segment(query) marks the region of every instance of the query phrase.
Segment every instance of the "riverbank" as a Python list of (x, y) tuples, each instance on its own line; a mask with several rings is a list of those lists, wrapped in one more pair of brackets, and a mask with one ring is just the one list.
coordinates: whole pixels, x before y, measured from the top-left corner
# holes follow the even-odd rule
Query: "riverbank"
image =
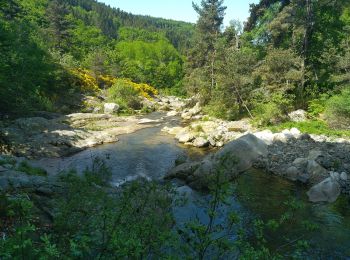
[[(18, 119), (0, 129), (9, 153), (16, 156), (32, 159), (65, 157), (98, 145), (117, 142), (120, 135), (129, 134), (142, 129), (153, 127), (162, 127), (162, 132), (173, 135), (181, 143), (188, 147), (205, 148), (219, 148), (251, 134), (266, 145), (266, 151), (258, 156), (254, 156), (254, 160), (249, 161), (249, 167), (244, 167), (241, 172), (252, 166), (293, 181), (301, 182), (311, 187), (310, 194), (310, 201), (334, 201), (342, 193), (350, 195), (350, 145), (349, 140), (341, 138), (333, 138), (317, 135), (302, 134), (297, 128), (287, 129), (277, 133), (273, 133), (269, 130), (263, 130), (253, 127), (248, 119), (237, 121), (226, 121), (212, 118), (202, 113), (201, 107), (195, 98), (185, 100), (175, 97), (158, 97), (152, 100), (147, 100), (149, 107), (163, 112), (162, 116), (153, 119), (146, 116), (119, 116), (112, 114), (82, 113), (60, 116), (48, 117), (48, 116)], [(196, 162), (193, 164), (182, 166), (180, 178), (190, 179), (194, 183), (201, 183), (200, 174), (192, 175), (200, 163)], [(233, 149), (229, 152), (237, 156), (241, 161), (245, 161), (248, 156), (237, 149)], [(165, 125), (164, 121), (176, 117), (184, 120), (174, 125)], [(330, 190), (331, 195), (323, 196), (323, 190)], [(12, 166), (2, 171), (14, 170)], [(169, 174), (175, 178), (180, 174)], [(210, 161), (209, 157), (203, 161)], [(203, 172), (208, 169), (204, 167)]]
[[(238, 121), (227, 121), (209, 117), (201, 113), (201, 109), (198, 103), (193, 109), (182, 112), (182, 119), (192, 121), (186, 126), (178, 127), (164, 127), (162, 131), (174, 135), (177, 140), (185, 145), (201, 148), (207, 147), (211, 147), (215, 148), (224, 146), (246, 137), (251, 134), (266, 144), (266, 153), (254, 159), (251, 163), (254, 167), (282, 177), (292, 181), (296, 181), (311, 187), (308, 193), (310, 201), (317, 202), (323, 201), (332, 202), (336, 200), (340, 193), (350, 195), (350, 139), (303, 133), (296, 128), (287, 129), (274, 133), (267, 129), (258, 129), (251, 124), (249, 119), (245, 119)], [(214, 159), (207, 158), (200, 162), (183, 164), (172, 170), (168, 176), (183, 179), (188, 183), (192, 184), (199, 180), (203, 174), (198, 174), (199, 171), (206, 172), (209, 168), (206, 162)], [(229, 151), (234, 154), (241, 160), (246, 160), (239, 149)], [(202, 184), (193, 185), (203, 189)]]

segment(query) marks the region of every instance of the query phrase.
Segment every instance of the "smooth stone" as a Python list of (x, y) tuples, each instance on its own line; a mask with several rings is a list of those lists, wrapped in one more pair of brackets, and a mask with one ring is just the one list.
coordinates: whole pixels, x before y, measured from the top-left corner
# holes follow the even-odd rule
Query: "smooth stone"
[(340, 194), (341, 191), (340, 186), (337, 182), (333, 180), (330, 177), (313, 186), (307, 193), (308, 197), (311, 202), (332, 202), (336, 201), (336, 200)]
[(105, 103), (104, 106), (104, 113), (106, 114), (110, 114), (117, 113), (119, 110), (120, 106), (118, 104), (114, 103)]
[(194, 134), (190, 133), (179, 133), (176, 137), (179, 141), (181, 143), (187, 143), (193, 141), (195, 138)]
[(324, 179), (324, 177), (328, 176), (328, 171), (315, 161), (313, 160), (308, 160), (307, 166), (306, 169), (307, 174), (309, 174), (310, 178), (311, 181), (316, 182), (321, 181), (319, 180)]
[(340, 179), (340, 174), (337, 172), (330, 172), (330, 174), (331, 178), (335, 181), (339, 181)]
[(306, 158), (296, 158), (293, 162), (292, 164), (297, 167), (300, 168), (304, 168), (306, 165), (308, 161)]

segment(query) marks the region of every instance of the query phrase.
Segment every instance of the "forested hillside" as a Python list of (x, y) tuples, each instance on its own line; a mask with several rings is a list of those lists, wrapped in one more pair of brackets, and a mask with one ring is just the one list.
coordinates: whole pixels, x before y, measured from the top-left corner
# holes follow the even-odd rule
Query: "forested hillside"
[(193, 7), (200, 17), (196, 26), (187, 23), (130, 14), (110, 7), (93, 0), (1, 0), (0, 15), (0, 56), (0, 106), (2, 114), (20, 115), (31, 111), (42, 110), (65, 112), (81, 109), (81, 101), (84, 95), (96, 94), (96, 90), (108, 88), (115, 83), (116, 78), (126, 78), (136, 83), (145, 83), (158, 89), (171, 89), (172, 94), (200, 94), (206, 112), (217, 117), (235, 119), (247, 116), (252, 117), (258, 125), (271, 125), (286, 121), (288, 112), (298, 109), (308, 110), (308, 117), (325, 120), (333, 127), (346, 128), (350, 109), (347, 101), (349, 96), (350, 44), (350, 19), (349, 2), (345, 0), (300, 1), (263, 0), (251, 7), (249, 20), (244, 24), (234, 20), (225, 29), (222, 24), (226, 9), (223, 1), (203, 1)]
[(288, 112), (298, 109), (308, 110), (308, 116), (315, 119), (325, 119), (331, 127), (349, 128), (350, 94), (349, 86), (350, 74), (350, 2), (345, 0), (322, 0), (316, 1), (306, 0), (263, 0), (259, 3), (251, 5), (250, 16), (244, 27), (238, 22), (233, 21), (223, 32), (222, 27), (225, 11), (224, 1), (202, 1), (200, 5), (193, 5), (200, 17), (197, 24), (195, 45), (189, 55), (186, 85), (190, 93), (200, 93), (204, 104), (207, 104), (207, 112), (215, 116), (232, 119), (248, 116), (252, 117), (258, 125), (272, 125), (288, 120)]
[(134, 15), (126, 13), (118, 9), (113, 9), (105, 5), (92, 0), (0, 0), (0, 7), (0, 104), (0, 110), (2, 114), (20, 115), (31, 111), (44, 110), (66, 112), (79, 109), (83, 94), (90, 94), (100, 88), (104, 88), (111, 85), (111, 81), (102, 79), (128, 78), (137, 83), (146, 83), (158, 88), (180, 87), (183, 74), (183, 56), (189, 45), (194, 26), (187, 23)]

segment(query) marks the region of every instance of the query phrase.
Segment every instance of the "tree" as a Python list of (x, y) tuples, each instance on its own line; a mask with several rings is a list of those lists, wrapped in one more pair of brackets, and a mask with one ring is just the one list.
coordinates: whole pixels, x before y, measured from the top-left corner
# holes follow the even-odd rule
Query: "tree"
[(209, 96), (215, 85), (215, 68), (216, 56), (217, 52), (216, 45), (218, 40), (221, 35), (221, 28), (222, 26), (226, 8), (223, 4), (223, 0), (202, 0), (200, 6), (194, 3), (193, 4), (194, 10), (198, 13), (199, 17), (197, 22), (196, 31), (196, 44), (193, 49), (191, 54), (190, 61), (192, 69), (201, 68), (205, 69), (207, 72), (207, 76), (209, 82), (210, 79), (209, 92), (208, 90)]
[(49, 3), (47, 10), (47, 15), (49, 23), (48, 31), (51, 35), (52, 39), (52, 46), (63, 52), (69, 49), (70, 30), (71, 25), (66, 17), (69, 13), (68, 6), (60, 1), (54, 0)]

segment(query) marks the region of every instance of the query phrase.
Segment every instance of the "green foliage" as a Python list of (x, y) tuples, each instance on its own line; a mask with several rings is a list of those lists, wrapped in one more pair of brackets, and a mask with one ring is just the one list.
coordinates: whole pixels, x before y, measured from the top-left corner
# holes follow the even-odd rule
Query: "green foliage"
[(142, 107), (139, 96), (139, 92), (132, 86), (125, 81), (123, 80), (117, 80), (117, 82), (110, 88), (107, 91), (108, 100), (112, 102), (114, 102), (118, 104), (122, 110), (130, 111), (132, 110), (139, 109)]
[(327, 94), (322, 94), (317, 98), (313, 99), (309, 101), (308, 111), (308, 115), (312, 118), (314, 118), (314, 119), (321, 115), (325, 111), (326, 107), (326, 104), (329, 98), (329, 95)]
[(212, 117), (228, 120), (233, 120), (238, 119), (239, 115), (239, 108), (237, 104), (227, 101), (227, 99), (230, 99), (230, 96), (227, 96), (227, 98), (221, 98), (222, 93), (218, 93), (218, 95), (216, 95), (216, 98), (211, 100), (203, 109), (205, 113)]
[(234, 250), (234, 243), (232, 239), (233, 226), (239, 222), (239, 217), (233, 212), (222, 213), (222, 207), (229, 204), (229, 199), (233, 191), (228, 172), (236, 163), (235, 158), (227, 154), (219, 161), (211, 173), (207, 177), (205, 181), (208, 185), (209, 192), (211, 197), (205, 209), (205, 213), (208, 218), (208, 222), (204, 222), (197, 218), (184, 224), (184, 226), (179, 228), (178, 232), (181, 236), (182, 240), (187, 242), (183, 245), (183, 252), (185, 252), (185, 257), (193, 259), (207, 259), (214, 256), (220, 258), (229, 258)]
[(119, 42), (116, 47), (120, 61), (120, 76), (122, 77), (129, 78), (138, 83), (142, 82), (147, 83), (158, 88), (170, 88), (179, 84), (183, 76), (182, 67), (182, 59), (176, 49), (167, 41), (163, 39), (155, 42), (145, 42), (138, 40), (129, 42), (125, 41)]
[[(86, 94), (78, 84), (74, 71), (79, 68), (92, 70), (94, 78), (98, 81), (101, 74), (116, 77), (128, 77), (137, 82), (149, 83), (160, 88), (168, 88), (177, 87), (176, 92), (181, 93), (181, 82), (183, 75), (183, 59), (167, 37), (183, 51), (190, 39), (181, 37), (179, 30), (185, 34), (190, 35), (185, 29), (193, 29), (192, 25), (185, 23), (131, 15), (91, 0), (82, 1), (74, 0), (57, 1), (39, 0), (13, 0), (0, 6), (0, 109), (1, 113), (17, 116), (30, 113), (39, 110), (66, 112), (79, 109), (81, 105), (81, 94)], [(168, 32), (173, 32), (177, 35), (169, 35)], [(100, 88), (104, 86), (98, 82)], [(133, 56), (135, 50), (137, 55)]]
[[(286, 120), (288, 115), (287, 115), (292, 106), (292, 100), (288, 97), (280, 93), (277, 93), (272, 96), (271, 101), (267, 101), (262, 103), (258, 101), (258, 102), (254, 104), (254, 108), (253, 112), (255, 124), (260, 126), (277, 124), (282, 122)], [(257, 100), (264, 100), (261, 96)]]
[[(127, 183), (117, 190), (110, 187), (111, 173), (102, 160), (95, 159), (92, 168), (79, 177), (76, 172), (62, 173), (60, 181), (62, 191), (53, 197), (53, 224), (43, 225), (37, 217), (38, 210), (33, 202), (31, 194), (0, 194), (0, 230), (5, 236), (0, 242), (0, 258), (5, 259), (19, 259), (24, 257), (34, 259), (103, 259), (118, 258), (176, 259), (181, 258), (190, 259), (227, 258), (238, 257), (242, 259), (280, 259), (291, 256), (301, 258), (306, 256), (310, 246), (305, 235), (295, 238), (281, 237), (278, 248), (271, 247), (269, 241), (272, 233), (280, 234), (284, 228), (300, 216), (298, 215), (303, 206), (298, 199), (291, 199), (283, 203), (288, 210), (280, 216), (266, 221), (254, 219), (251, 224), (243, 223), (235, 210), (230, 207), (233, 191), (233, 186), (230, 170), (238, 160), (227, 154), (216, 166), (207, 178), (209, 196), (203, 208), (204, 219), (195, 218), (185, 223), (175, 225), (172, 209), (179, 199), (172, 187), (154, 182), (139, 180)], [(318, 226), (304, 218), (302, 224), (308, 232), (317, 231)], [(285, 247), (289, 250), (279, 251)]]
[(17, 170), (28, 174), (29, 175), (46, 176), (47, 176), (47, 172), (44, 169), (31, 166), (27, 161), (24, 161), (20, 163), (20, 164), (17, 168)]
[(279, 132), (285, 129), (289, 129), (294, 127), (298, 128), (301, 132), (306, 133), (313, 134), (330, 136), (339, 137), (350, 137), (350, 131), (346, 130), (338, 130), (330, 128), (326, 122), (319, 120), (310, 120), (312, 121), (300, 122), (288, 122), (269, 127), (272, 131), (277, 132)]
[(329, 124), (333, 127), (343, 128), (345, 129), (349, 129), (350, 117), (350, 87), (348, 87), (342, 91), (339, 95), (335, 95), (328, 100), (326, 106), (326, 112), (325, 110), (327, 120)]

